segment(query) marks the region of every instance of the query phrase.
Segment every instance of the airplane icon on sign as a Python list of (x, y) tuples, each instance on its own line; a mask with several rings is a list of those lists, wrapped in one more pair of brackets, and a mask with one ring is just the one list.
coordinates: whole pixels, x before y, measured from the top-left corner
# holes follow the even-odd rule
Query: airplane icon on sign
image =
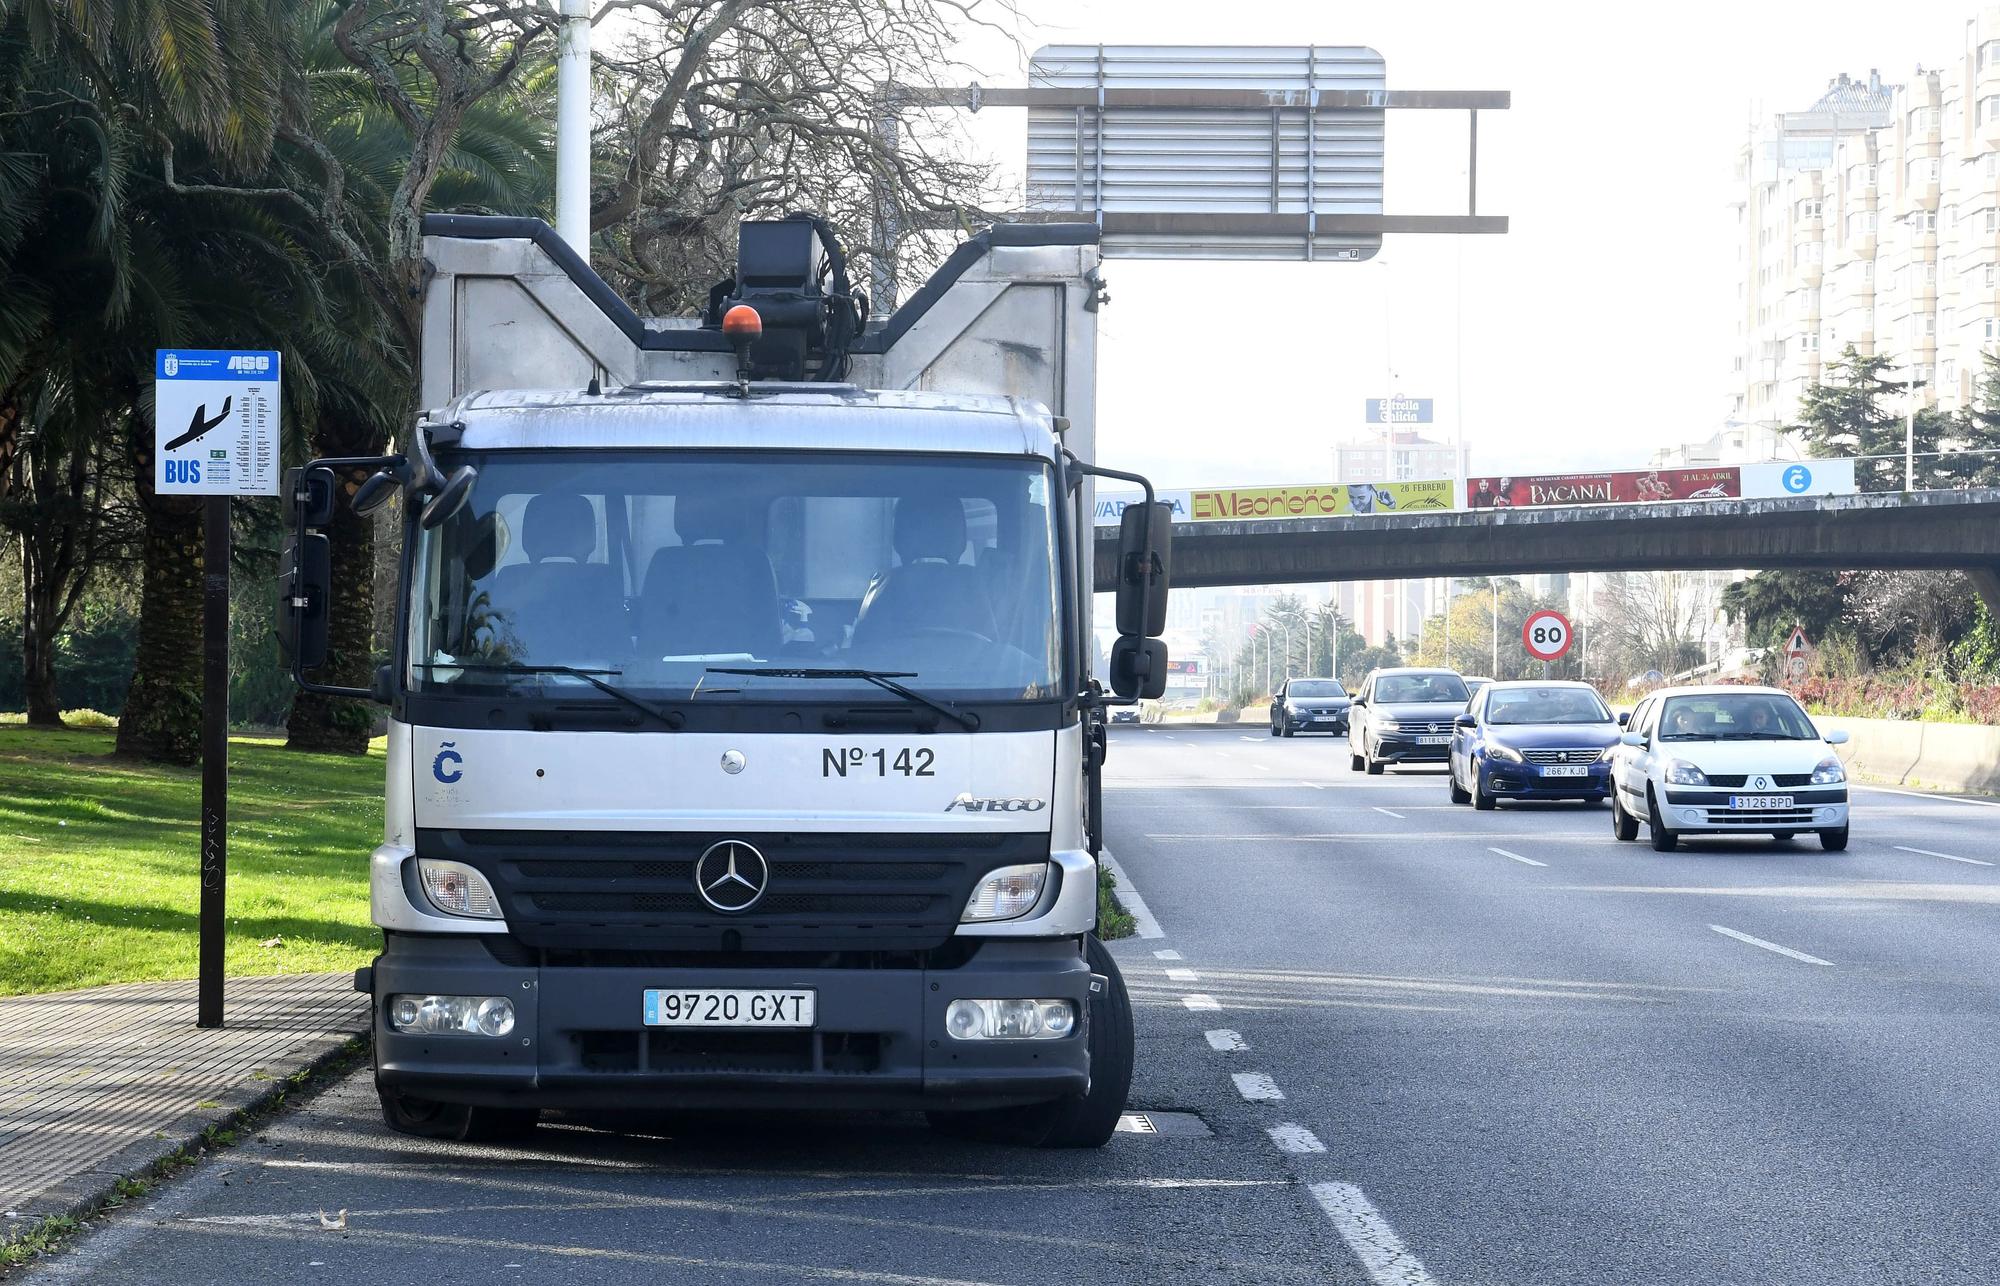
[(220, 411), (212, 418), (205, 418), (206, 404), (201, 404), (196, 407), (190, 420), (188, 430), (166, 443), (163, 450), (168, 451), (176, 450), (195, 441), (219, 425), (228, 416), (234, 395), (225, 398)]

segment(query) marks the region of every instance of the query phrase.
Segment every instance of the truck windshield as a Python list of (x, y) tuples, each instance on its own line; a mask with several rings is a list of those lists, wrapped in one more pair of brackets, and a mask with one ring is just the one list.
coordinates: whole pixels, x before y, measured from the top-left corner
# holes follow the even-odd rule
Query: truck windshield
[(452, 520), (422, 536), (414, 554), (408, 683), (413, 691), (437, 694), (559, 686), (588, 700), (592, 685), (548, 667), (586, 669), (658, 700), (840, 700), (881, 691), (863, 678), (801, 677), (801, 672), (849, 668), (893, 673), (914, 690), (962, 701), (1040, 699), (1061, 694), (1062, 627), (1052, 475), (1045, 461), (794, 452), (748, 453), (561, 450), (458, 453), (445, 467), (474, 462), (480, 471), (473, 498)]

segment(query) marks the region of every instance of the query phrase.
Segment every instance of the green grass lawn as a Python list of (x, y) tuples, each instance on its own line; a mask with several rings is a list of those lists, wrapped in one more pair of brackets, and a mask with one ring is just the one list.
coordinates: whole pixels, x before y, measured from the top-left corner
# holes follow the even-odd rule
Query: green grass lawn
[[(0, 995), (60, 990), (115, 982), (193, 977), (197, 968), (199, 771), (142, 764), (112, 758), (113, 734), (101, 731), (46, 731), (0, 725)], [(289, 752), (275, 739), (234, 738), (231, 745), (227, 966), (230, 976), (347, 969), (366, 962), (380, 943), (369, 921), (367, 858), (381, 837), (384, 763), (380, 742), (366, 758)]]

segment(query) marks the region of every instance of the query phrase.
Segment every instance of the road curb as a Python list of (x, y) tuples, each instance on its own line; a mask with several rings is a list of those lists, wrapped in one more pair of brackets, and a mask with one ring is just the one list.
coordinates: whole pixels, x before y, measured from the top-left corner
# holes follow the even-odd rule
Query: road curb
[[(214, 1107), (192, 1109), (146, 1139), (124, 1147), (91, 1169), (44, 1189), (19, 1208), (0, 1216), (0, 1249), (5, 1249), (60, 1221), (82, 1221), (125, 1202), (119, 1186), (129, 1181), (152, 1182), (180, 1168), (178, 1164), (229, 1142), (216, 1137), (263, 1120), (296, 1096), (299, 1090), (319, 1080), (343, 1064), (366, 1054), (370, 1040), (366, 1033), (313, 1038), (302, 1045), (296, 1069), (265, 1081), (247, 1080), (216, 1095)], [(0, 1263), (0, 1274), (9, 1267)]]

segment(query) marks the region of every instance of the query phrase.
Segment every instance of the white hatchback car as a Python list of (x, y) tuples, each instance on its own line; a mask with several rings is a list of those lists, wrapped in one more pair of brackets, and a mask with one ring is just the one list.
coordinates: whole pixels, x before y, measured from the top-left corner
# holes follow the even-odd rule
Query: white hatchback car
[(1843, 767), (1829, 747), (1847, 741), (1844, 731), (1821, 735), (1799, 703), (1781, 689), (1739, 686), (1667, 687), (1646, 696), (1635, 708), (1621, 741), (1609, 749), (1613, 787), (1612, 826), (1618, 840), (1635, 840), (1641, 821), (1647, 824), (1654, 850), (1671, 852), (1684, 835), (1766, 833), (1781, 840), (1814, 831), (1827, 851), (1845, 849), (1849, 834), (1848, 788)]

